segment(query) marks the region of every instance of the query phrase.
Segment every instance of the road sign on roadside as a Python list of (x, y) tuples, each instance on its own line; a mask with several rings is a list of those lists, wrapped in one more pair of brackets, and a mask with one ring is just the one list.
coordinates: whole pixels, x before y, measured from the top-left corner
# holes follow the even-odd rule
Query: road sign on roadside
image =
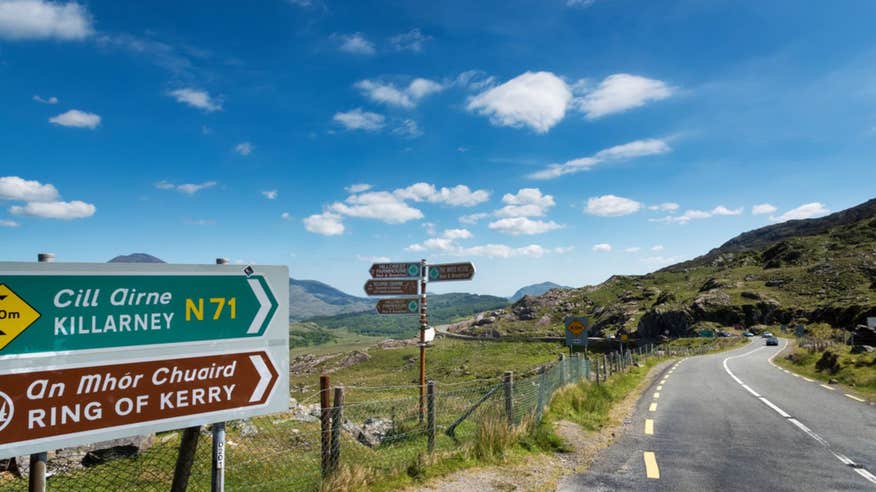
[(372, 278), (394, 278), (419, 277), (421, 268), (420, 263), (406, 262), (399, 262), (395, 263), (373, 263), (369, 271)]
[(364, 289), (367, 295), (372, 296), (401, 295), (414, 295), (418, 293), (418, 280), (370, 280), (365, 283)]
[(378, 314), (415, 314), (419, 313), (419, 299), (415, 298), (394, 298), (392, 299), (382, 299), (377, 303), (376, 307)]
[(221, 420), (214, 413), (264, 405), (277, 386), (279, 369), (265, 351), (185, 358), (175, 358), (106, 365), (66, 368), (0, 375), (0, 397), (6, 404), (5, 418), (0, 425), (0, 456), (9, 455), (5, 450), (14, 444), (18, 449), (17, 454), (23, 454), (20, 447), (28, 444), (47, 449), (46, 439), (92, 431), (137, 426), (135, 433), (146, 434), (180, 427), (176, 422), (179, 418), (213, 413), (202, 420), (206, 423)]
[(565, 329), (566, 346), (587, 346), (590, 324), (589, 319), (585, 317), (567, 317), (564, 319)]
[[(0, 322), (0, 356), (49, 352), (258, 337), (264, 333), (279, 306), (275, 295), (263, 276), (259, 274), (248, 277), (241, 272), (218, 274), (160, 274), (156, 272), (109, 275), (100, 275), (100, 268), (87, 273), (82, 272), (46, 275), (4, 273), (0, 265)], [(42, 271), (46, 268), (33, 268)]]
[(428, 281), (452, 281), (471, 280), (475, 273), (475, 266), (469, 262), (457, 263), (430, 265), (428, 268)]
[(240, 267), (227, 265), (0, 263), (0, 450), (0, 459), (103, 441), (279, 412), (288, 410), (288, 267), (258, 266), (246, 273)]

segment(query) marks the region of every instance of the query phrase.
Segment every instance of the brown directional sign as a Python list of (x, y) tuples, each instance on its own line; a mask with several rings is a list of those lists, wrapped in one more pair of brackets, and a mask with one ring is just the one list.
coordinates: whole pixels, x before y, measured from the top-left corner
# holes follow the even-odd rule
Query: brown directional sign
[(418, 280), (368, 280), (364, 286), (365, 293), (370, 296), (393, 295), (413, 295), (418, 293)]
[(419, 312), (419, 300), (416, 298), (396, 298), (392, 299), (383, 299), (378, 302), (376, 306), (377, 312), (380, 314), (414, 314)]
[(430, 265), (428, 268), (428, 277), (429, 281), (448, 281), (471, 280), (475, 273), (475, 266), (469, 262), (457, 263)]
[(135, 362), (7, 374), (0, 375), (0, 455), (7, 446), (35, 440), (122, 427), (129, 428), (154, 424), (177, 418), (240, 409), (265, 404), (274, 390), (279, 377), (276, 367), (265, 351), (250, 352)]
[(416, 277), (420, 277), (421, 265), (417, 262), (399, 262), (395, 263), (373, 263), (369, 271), (372, 278), (395, 278)]

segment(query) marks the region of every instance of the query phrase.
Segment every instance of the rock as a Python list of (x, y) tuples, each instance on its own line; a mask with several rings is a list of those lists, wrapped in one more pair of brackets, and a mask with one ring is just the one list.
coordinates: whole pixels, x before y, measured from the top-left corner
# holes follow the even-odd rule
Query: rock
[(254, 425), (250, 419), (231, 420), (228, 424), (232, 429), (238, 432), (241, 437), (247, 438), (256, 436), (259, 432), (258, 428)]
[(831, 377), (828, 381), (828, 384), (838, 384), (838, 381), (836, 379), (832, 378)]
[(494, 316), (490, 316), (486, 317), (483, 317), (480, 319), (476, 321), (475, 325), (480, 326), (482, 326), (495, 323), (498, 319)]
[(770, 287), (781, 287), (785, 285), (788, 281), (784, 279), (770, 279), (765, 282), (765, 286)]
[(361, 426), (355, 424), (349, 421), (345, 421), (342, 428), (362, 444), (370, 448), (375, 448), (379, 446), (391, 431), (393, 427), (392, 421), (388, 419), (374, 418), (367, 418)]
[(699, 292), (705, 292), (716, 289), (723, 288), (728, 286), (726, 281), (713, 278), (708, 278), (704, 284), (700, 287)]
[(654, 302), (653, 307), (659, 306), (660, 305), (670, 303), (676, 301), (676, 296), (672, 293), (668, 291), (661, 291)]
[(827, 371), (833, 374), (839, 371), (838, 355), (830, 351), (825, 351), (822, 355), (822, 357), (817, 361), (815, 366), (817, 371)]
[(873, 346), (865, 345), (853, 345), (849, 353), (855, 354), (866, 353), (871, 353), (875, 350)]
[(690, 313), (686, 310), (652, 308), (642, 316), (639, 322), (638, 329), (639, 336), (647, 338), (652, 338), (661, 335), (668, 335), (672, 337), (676, 337), (687, 336), (691, 334), (691, 330), (694, 320)]
[[(47, 464), (47, 475), (51, 475), (68, 472), (109, 462), (115, 459), (133, 457), (150, 448), (155, 440), (155, 435), (143, 435), (100, 442), (89, 445), (62, 449), (49, 452)], [(2, 463), (11, 474), (22, 477), (27, 477), (29, 470), (29, 456), (20, 456)]]
[(761, 300), (762, 296), (758, 293), (750, 291), (744, 291), (740, 293), (741, 297), (754, 300)]
[(536, 326), (538, 327), (542, 327), (549, 326), (551, 322), (551, 319), (549, 315), (544, 315), (536, 322)]

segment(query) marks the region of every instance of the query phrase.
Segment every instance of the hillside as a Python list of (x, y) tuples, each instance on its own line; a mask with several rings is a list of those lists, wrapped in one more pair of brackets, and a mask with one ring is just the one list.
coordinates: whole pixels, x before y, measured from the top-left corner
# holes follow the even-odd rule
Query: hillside
[[(323, 328), (332, 329), (344, 328), (353, 333), (395, 338), (408, 338), (417, 335), (419, 327), (417, 315), (380, 315), (373, 311), (376, 299), (368, 303), (369, 312), (352, 313), (326, 317), (315, 317), (307, 320)], [(482, 311), (504, 308), (508, 305), (508, 300), (504, 298), (484, 295), (457, 293), (428, 295), (428, 304), (429, 322), (433, 325), (446, 324)]]
[(614, 276), (598, 286), (567, 290), (553, 290), (539, 297), (525, 297), (497, 315), (461, 323), (451, 331), (484, 336), (507, 334), (562, 334), (562, 319), (568, 315), (585, 315), (590, 317), (595, 335), (624, 331), (646, 337), (668, 334), (673, 336), (690, 335), (699, 327), (741, 326), (746, 327), (761, 324), (813, 323), (820, 322), (847, 329), (864, 322), (867, 316), (876, 316), (876, 199), (853, 208), (818, 219), (791, 221), (746, 232), (701, 257), (642, 276)]
[(340, 314), (360, 312), (373, 309), (373, 302), (368, 299), (352, 296), (321, 282), (313, 280), (299, 280), (290, 278), (289, 291), (289, 312), (290, 320), (297, 321), (322, 316), (331, 316)]
[(526, 295), (535, 296), (541, 295), (552, 289), (568, 289), (571, 287), (567, 287), (551, 282), (544, 282), (542, 283), (534, 284), (523, 287), (516, 291), (509, 299), (511, 302), (515, 302)]
[(142, 253), (133, 253), (128, 255), (119, 255), (108, 261), (108, 263), (165, 263), (164, 261), (158, 258), (148, 254)]

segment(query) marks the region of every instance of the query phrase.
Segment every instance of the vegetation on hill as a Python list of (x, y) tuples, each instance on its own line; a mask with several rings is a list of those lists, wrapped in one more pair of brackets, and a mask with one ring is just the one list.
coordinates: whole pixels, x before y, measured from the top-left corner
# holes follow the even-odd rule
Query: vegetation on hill
[[(352, 313), (326, 317), (315, 317), (308, 320), (324, 328), (335, 329), (344, 328), (354, 333), (395, 338), (409, 338), (417, 335), (419, 328), (419, 319), (417, 314), (409, 315), (380, 315), (373, 311), (375, 301), (370, 301), (370, 312)], [(430, 324), (434, 325), (445, 324), (482, 311), (499, 308), (507, 306), (508, 302), (505, 298), (493, 296), (459, 293), (437, 294), (428, 296), (428, 314)]]
[(645, 337), (692, 335), (699, 327), (748, 327), (759, 324), (768, 325), (823, 322), (835, 327), (848, 329), (876, 314), (876, 199), (857, 207), (819, 219), (786, 222), (745, 233), (703, 256), (650, 274), (638, 276), (614, 276), (597, 286), (566, 290), (552, 290), (539, 297), (526, 296), (504, 311), (461, 323), (450, 330), (473, 335), (490, 336), (509, 334), (563, 334), (563, 318), (570, 315), (587, 315), (593, 326), (591, 334), (624, 332)]
[(526, 295), (536, 296), (541, 295), (552, 289), (558, 288), (561, 289), (568, 289), (571, 287), (565, 287), (553, 282), (541, 282), (543, 283), (534, 284), (523, 287), (516, 291), (509, 299), (511, 302), (515, 302)]

